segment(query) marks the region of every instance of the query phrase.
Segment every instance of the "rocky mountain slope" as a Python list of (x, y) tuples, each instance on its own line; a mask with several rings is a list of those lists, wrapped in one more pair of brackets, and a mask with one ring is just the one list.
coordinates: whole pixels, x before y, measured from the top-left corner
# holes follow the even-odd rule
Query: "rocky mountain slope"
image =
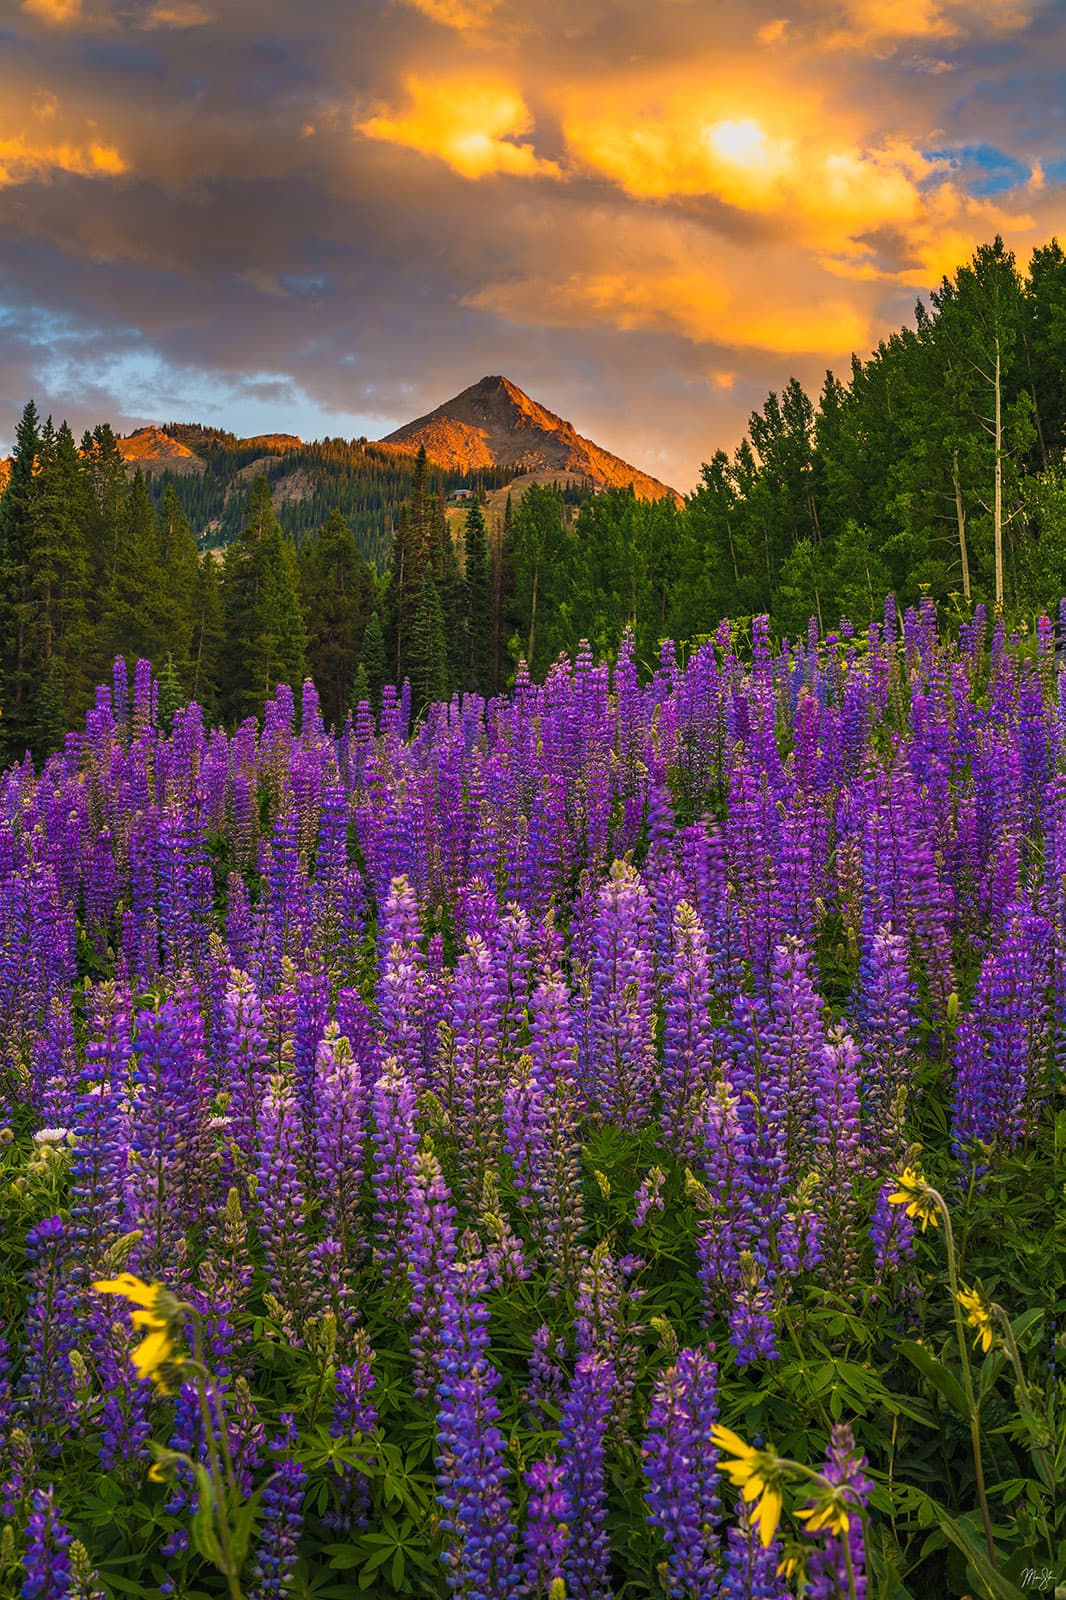
[(381, 444), (400, 450), (415, 451), (424, 444), (429, 460), (445, 470), (474, 472), (489, 467), (513, 467), (517, 473), (550, 472), (584, 475), (594, 487), (632, 487), (639, 498), (655, 499), (667, 496), (680, 500), (676, 491), (577, 433), (572, 424), (536, 402), (503, 375), (486, 376), (433, 411), (388, 434)]

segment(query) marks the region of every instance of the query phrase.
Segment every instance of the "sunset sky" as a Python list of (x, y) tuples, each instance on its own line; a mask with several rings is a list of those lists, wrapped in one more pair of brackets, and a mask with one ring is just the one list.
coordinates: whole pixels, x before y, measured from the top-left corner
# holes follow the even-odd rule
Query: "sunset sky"
[(751, 409), (794, 373), (814, 387), (911, 315), (914, 299), (998, 230), (1024, 263), (1032, 245), (1066, 229), (1066, 5), (1062, 0), (805, 0), (538, 0), (0, 0), (0, 449), (7, 446), (26, 397), (80, 427), (107, 417), (123, 432), (148, 420), (202, 420), (237, 430), (379, 436), (489, 373), (502, 372), (606, 447), (686, 491), (715, 447), (736, 445)]

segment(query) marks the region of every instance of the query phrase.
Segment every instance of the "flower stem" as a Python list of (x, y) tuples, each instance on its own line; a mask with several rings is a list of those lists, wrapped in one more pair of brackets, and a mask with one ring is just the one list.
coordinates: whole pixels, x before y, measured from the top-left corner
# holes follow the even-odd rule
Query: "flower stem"
[(977, 1492), (989, 1561), (992, 1566), (996, 1567), (996, 1556), (984, 1477), (981, 1444), (979, 1410), (975, 1402), (967, 1341), (960, 1300), (955, 1243), (949, 1210), (942, 1195), (930, 1186), (928, 1193), (937, 1206), (945, 1227), (945, 1242), (949, 1282), (968, 1411)]

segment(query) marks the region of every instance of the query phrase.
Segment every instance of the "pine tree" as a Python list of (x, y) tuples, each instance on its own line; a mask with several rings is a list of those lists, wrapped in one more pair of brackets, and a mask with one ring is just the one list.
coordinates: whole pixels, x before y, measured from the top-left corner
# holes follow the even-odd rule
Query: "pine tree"
[(185, 701), (185, 696), (172, 654), (168, 653), (158, 678), (158, 722), (163, 731), (169, 734), (172, 730), (175, 714)]
[(352, 529), (339, 511), (333, 510), (313, 543), (305, 551), (301, 566), (301, 587), (307, 623), (307, 657), (327, 723), (341, 726), (347, 710), (360, 639), (364, 632), (374, 586), (372, 571), (359, 560)]
[(448, 694), (448, 659), (443, 614), (431, 568), (427, 566), (424, 576), (421, 598), (412, 626), (409, 656), (412, 697), (416, 710), (423, 710), (433, 702), (446, 698)]
[[(371, 613), (364, 632), (360, 650), (359, 669), (365, 674), (367, 699), (376, 715), (380, 711), (382, 689), (386, 680), (386, 649), (379, 615), (376, 610)], [(357, 709), (357, 699), (352, 709)]]
[(195, 581), (190, 648), (189, 681), (190, 696), (213, 715), (217, 711), (219, 700), (219, 677), (224, 627), (219, 565), (214, 552), (206, 551), (199, 562)]
[(466, 687), (485, 695), (491, 693), (493, 673), (492, 606), (492, 575), (484, 516), (479, 501), (475, 498), (470, 504), (464, 530), (465, 635), (467, 643)]
[(162, 580), (159, 604), (160, 641), (165, 647), (180, 681), (188, 683), (190, 679), (200, 562), (198, 549), (188, 519), (172, 482), (166, 482), (158, 519), (158, 543)]
[[(62, 707), (62, 713), (79, 711), (92, 686), (86, 670), (86, 638), (89, 562), (85, 533), (92, 503), (92, 485), (69, 428), (65, 422), (42, 443), (34, 506), (30, 564), (31, 627), (26, 654), (36, 685), (51, 684), (51, 692), (79, 690), (78, 704)], [(37, 725), (33, 734), (35, 748), (55, 748), (55, 712), (48, 702), (45, 713), (47, 726)], [(59, 670), (52, 675), (53, 662)]]
[(249, 496), (244, 527), (238, 541), (227, 550), (223, 570), (223, 607), (224, 633), (221, 656), (224, 710), (236, 720), (258, 713), (279, 683), (285, 682), (297, 689), (304, 676), (306, 636), (298, 595), (298, 577), (294, 550), (282, 533), (274, 513), (269, 483), (265, 476), (257, 479)]
[(392, 671), (397, 683), (408, 675), (408, 648), (423, 589), (423, 577), (434, 531), (434, 510), (429, 482), (429, 467), (424, 444), (415, 459), (415, 482), (411, 483), (410, 499), (402, 506), (392, 542), (392, 598), (390, 626)]
[(120, 654), (130, 659), (144, 658), (161, 664), (166, 647), (164, 618), (165, 596), (160, 557), (159, 523), (144, 474), (137, 470), (130, 482), (120, 514), (109, 580), (102, 598), (102, 612), (97, 633), (95, 656), (97, 676), (106, 676), (111, 661)]
[(30, 651), (32, 612), (32, 554), (37, 494), (36, 470), (42, 446), (41, 423), (33, 400), (26, 404), (19, 421), (7, 487), (0, 501), (0, 663), (2, 670), (3, 722), (0, 726), (5, 751), (11, 758), (20, 759), (32, 739), (31, 710), (35, 687)]

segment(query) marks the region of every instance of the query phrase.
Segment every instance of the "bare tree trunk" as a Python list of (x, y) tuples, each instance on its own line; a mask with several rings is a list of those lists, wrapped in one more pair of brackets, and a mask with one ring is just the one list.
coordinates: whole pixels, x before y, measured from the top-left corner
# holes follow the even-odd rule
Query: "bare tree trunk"
[(995, 589), (995, 599), (997, 607), (1002, 607), (1003, 597), (1002, 501), (1002, 402), (1000, 337), (996, 335), (995, 382), (995, 482), (994, 515)]
[(958, 448), (953, 451), (952, 480), (954, 489), (964, 596), (968, 603), (971, 599), (971, 589), (966, 530), (966, 513), (962, 498), (961, 485), (958, 466)]

